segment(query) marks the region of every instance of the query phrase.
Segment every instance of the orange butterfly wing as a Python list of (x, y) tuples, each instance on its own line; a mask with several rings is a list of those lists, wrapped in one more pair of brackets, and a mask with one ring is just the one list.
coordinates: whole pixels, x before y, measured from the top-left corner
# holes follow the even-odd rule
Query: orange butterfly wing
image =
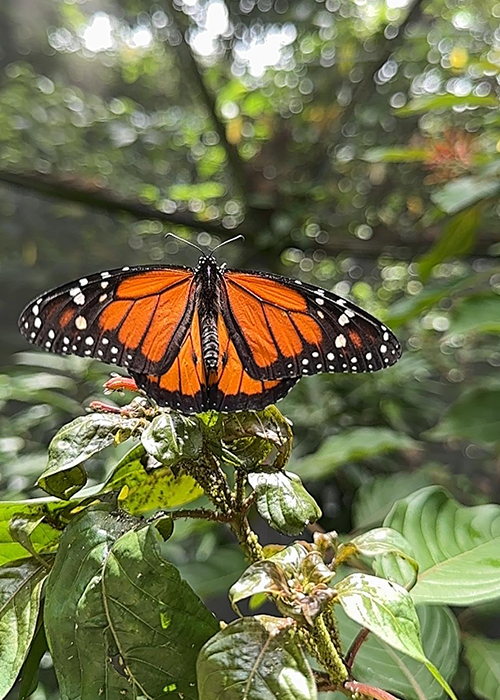
[(268, 381), (254, 379), (246, 372), (221, 316), (218, 319), (219, 354), (217, 371), (207, 376), (203, 366), (198, 312), (194, 312), (191, 325), (186, 335), (177, 357), (168, 371), (160, 376), (137, 374), (132, 372), (138, 386), (161, 405), (166, 405), (186, 413), (194, 413), (210, 410), (225, 411), (248, 410), (259, 410), (283, 397), (298, 379), (291, 379)]
[(162, 266), (144, 266), (99, 273), (62, 286), (45, 294), (27, 306), (21, 315), (19, 323), (21, 331), (30, 341), (51, 352), (92, 357), (138, 372), (159, 373), (166, 370), (175, 359), (191, 321), (194, 309), (193, 272), (187, 268)]
[(401, 347), (392, 332), (368, 313), (346, 300), (322, 289), (274, 275), (262, 273), (230, 271), (224, 273), (224, 287), (222, 313), (239, 356), (251, 377), (266, 380), (280, 379), (324, 372), (372, 372), (394, 364), (401, 355)]

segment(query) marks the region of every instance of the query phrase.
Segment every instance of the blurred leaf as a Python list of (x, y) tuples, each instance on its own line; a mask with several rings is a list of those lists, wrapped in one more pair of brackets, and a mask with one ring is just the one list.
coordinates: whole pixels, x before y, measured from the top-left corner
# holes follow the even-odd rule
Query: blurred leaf
[[(417, 583), (410, 593), (415, 603), (435, 603), (462, 606), (473, 605), (500, 597), (500, 506), (491, 504), (465, 508), (440, 487), (427, 487), (397, 502), (385, 520), (384, 525), (400, 531), (411, 545), (420, 568)], [(386, 557), (379, 565), (385, 576), (405, 584), (411, 575), (406, 562)]]
[(420, 625), (413, 602), (408, 592), (400, 586), (376, 577), (361, 573), (354, 573), (338, 582), (335, 587), (338, 595), (338, 600), (348, 617), (375, 634), (388, 645), (425, 665), (428, 670), (450, 697), (456, 700), (454, 693), (435, 666), (426, 657), (422, 647)]
[(353, 511), (353, 524), (355, 530), (365, 529), (382, 523), (396, 501), (407, 496), (420, 488), (431, 485), (431, 478), (426, 472), (420, 472), (393, 474), (374, 477), (359, 488), (355, 495), (352, 507)]
[(47, 468), (36, 483), (48, 493), (59, 498), (68, 499), (85, 485), (87, 478), (86, 472), (82, 465), (88, 458), (115, 443), (117, 437), (121, 441), (130, 435), (137, 422), (131, 419), (125, 419), (115, 414), (92, 413), (76, 419), (62, 428), (53, 439), (49, 446)]
[(434, 267), (444, 261), (451, 257), (459, 257), (471, 251), (475, 245), (477, 229), (481, 219), (479, 207), (473, 207), (457, 215), (446, 224), (440, 237), (428, 253), (421, 258), (418, 263), (418, 268), (421, 279), (425, 281), (429, 278)]
[(200, 700), (317, 700), (316, 685), (312, 671), (302, 649), (298, 646), (285, 619), (261, 615), (252, 618), (243, 618), (232, 623), (219, 632), (207, 642), (201, 651), (197, 665), (198, 688)]
[(500, 332), (500, 296), (497, 294), (470, 295), (460, 300), (460, 302), (454, 305), (450, 318), (450, 328), (447, 334), (464, 334), (472, 332), (477, 333)]
[(464, 656), (471, 673), (473, 692), (480, 698), (487, 700), (500, 700), (500, 641), (478, 636), (465, 635), (463, 640), (464, 644)]
[(193, 478), (181, 471), (175, 475), (170, 467), (157, 466), (148, 468), (148, 458), (142, 445), (138, 445), (128, 452), (109, 476), (101, 492), (120, 490), (118, 501), (121, 507), (126, 511), (134, 515), (139, 515), (158, 508), (170, 508), (190, 502), (201, 496), (203, 492)]
[[(397, 651), (377, 636), (370, 634), (360, 648), (353, 666), (353, 676), (359, 681), (372, 684), (407, 700), (437, 700), (445, 695), (442, 688), (421, 662)], [(418, 606), (417, 611), (421, 629), (422, 644), (425, 656), (432, 661), (439, 670), (444, 679), (450, 683), (453, 679), (458, 667), (460, 647), (459, 630), (455, 617), (446, 607), (432, 606)], [(348, 618), (342, 610), (335, 610), (339, 623), (340, 633), (344, 648), (349, 648), (359, 631), (359, 626)]]
[(179, 569), (183, 578), (190, 584), (203, 599), (222, 594), (226, 597), (228, 589), (241, 574), (245, 568), (246, 562), (240, 549), (235, 546), (225, 545), (217, 548), (216, 555), (210, 557), (204, 561), (195, 561), (178, 565)]
[(493, 388), (490, 390), (482, 386), (463, 393), (451, 407), (447, 410), (437, 426), (426, 432), (426, 437), (432, 440), (446, 440), (452, 438), (471, 441), (482, 444), (489, 445), (497, 444), (500, 440), (500, 389)]
[(495, 95), (480, 96), (472, 94), (466, 95), (456, 95), (448, 93), (447, 94), (427, 96), (420, 96), (412, 99), (406, 106), (396, 109), (394, 113), (398, 116), (403, 117), (411, 116), (415, 114), (424, 113), (434, 110), (444, 110), (451, 109), (455, 107), (498, 107), (498, 99)]
[[(102, 616), (96, 616), (96, 595), (102, 601), (102, 594), (99, 590), (102, 564), (113, 542), (136, 522), (131, 519), (113, 515), (111, 506), (100, 505), (88, 509), (73, 519), (64, 531), (47, 586), (44, 617), (47, 639), (62, 696), (93, 700), (98, 697), (101, 686), (110, 698), (121, 689), (130, 690), (129, 680), (118, 672), (112, 660), (119, 652), (114, 651), (108, 634), (103, 634)], [(82, 646), (82, 653), (78, 652), (80, 635), (85, 635), (88, 626), (93, 626), (90, 650)], [(95, 593), (90, 602), (89, 595), (96, 589)], [(84, 636), (87, 644), (88, 636)]]
[(337, 435), (326, 438), (319, 448), (315, 453), (308, 455), (293, 463), (291, 467), (306, 481), (318, 480), (329, 476), (338, 468), (352, 462), (360, 462), (372, 459), (386, 453), (398, 450), (414, 449), (418, 444), (408, 436), (391, 430), (387, 428), (357, 427), (356, 428), (346, 429)]
[(196, 690), (193, 686), (196, 660), (201, 647), (220, 628), (217, 621), (186, 582), (182, 580), (177, 569), (163, 558), (160, 552), (161, 539), (153, 525), (137, 531), (132, 531), (121, 537), (111, 549), (105, 563), (103, 575), (103, 591), (107, 618), (129, 676), (152, 697), (163, 698), (174, 692), (192, 700), (197, 700)]
[(178, 184), (174, 185), (169, 188), (169, 195), (172, 199), (188, 201), (194, 199), (206, 200), (219, 198), (223, 196), (225, 192), (225, 188), (221, 183), (208, 181), (203, 183), (193, 184)]
[(432, 284), (427, 281), (426, 286), (417, 294), (413, 296), (405, 296), (390, 306), (385, 316), (385, 321), (392, 327), (396, 328), (421, 315), (424, 311), (437, 305), (441, 300), (445, 299), (452, 298), (455, 292), (467, 286), (473, 287), (479, 281), (477, 275), (467, 275), (469, 276), (450, 282)]
[(22, 561), (15, 562), (0, 567), (0, 698), (4, 698), (12, 687), (23, 665), (35, 632), (39, 611), (41, 590), (42, 584), (48, 574), (48, 569), (40, 562), (32, 558)]
[(500, 190), (500, 179), (491, 177), (487, 179), (471, 176), (466, 176), (450, 181), (440, 189), (434, 192), (431, 196), (432, 201), (441, 209), (448, 214), (452, 215), (482, 200), (497, 194)]
[(376, 147), (368, 150), (363, 154), (362, 158), (368, 162), (374, 163), (381, 162), (421, 162), (426, 160), (429, 155), (429, 151), (422, 149), (415, 149), (395, 146), (397, 147)]
[(146, 451), (165, 466), (169, 467), (174, 465), (183, 459), (190, 459), (194, 460), (200, 457), (203, 445), (203, 435), (197, 418), (188, 417), (176, 412), (164, 412), (154, 418), (142, 434), (142, 443)]
[(292, 535), (300, 534), (307, 524), (314, 522), (320, 518), (322, 514), (320, 508), (304, 487), (299, 477), (291, 472), (276, 472), (272, 473), (261, 472), (249, 474), (249, 483), (254, 488), (256, 496), (256, 507), (259, 513), (272, 528), (283, 534)]

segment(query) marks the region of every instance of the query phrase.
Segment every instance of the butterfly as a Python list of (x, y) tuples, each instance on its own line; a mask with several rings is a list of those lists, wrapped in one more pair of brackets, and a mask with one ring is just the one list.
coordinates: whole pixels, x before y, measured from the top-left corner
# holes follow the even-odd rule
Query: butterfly
[(318, 287), (270, 273), (229, 269), (217, 263), (213, 250), (201, 255), (196, 268), (168, 265), (124, 267), (91, 275), (49, 291), (30, 303), (21, 314), (19, 324), (22, 334), (31, 342), (50, 352), (94, 358), (126, 369), (141, 389), (159, 404), (187, 414), (213, 410), (224, 412), (261, 409), (283, 397), (302, 376), (325, 372), (372, 372), (393, 365), (401, 355), (401, 347), (393, 333), (375, 318), (349, 301)]

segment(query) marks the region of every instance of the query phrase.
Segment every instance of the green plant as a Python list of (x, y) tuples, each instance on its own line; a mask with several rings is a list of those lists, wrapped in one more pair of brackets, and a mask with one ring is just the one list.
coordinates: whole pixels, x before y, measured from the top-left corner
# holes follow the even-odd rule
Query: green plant
[[(336, 691), (353, 698), (359, 695), (387, 700), (395, 695), (407, 700), (456, 696), (450, 686), (457, 669), (460, 644), (456, 620), (446, 605), (474, 605), (500, 597), (500, 506), (462, 507), (442, 487), (428, 486), (397, 501), (381, 526), (347, 538), (314, 526), (313, 541), (297, 540), (290, 544), (261, 546), (248, 518), (252, 507), (278, 533), (295, 537), (322, 514), (295, 474), (286, 471), (293, 437), (289, 423), (274, 406), (259, 413), (182, 415), (158, 408), (140, 396), (122, 408), (94, 404), (94, 410), (64, 426), (49, 444), (49, 464), (37, 482), (49, 497), (0, 503), (0, 697), (4, 698), (18, 678), (19, 698), (26, 698), (36, 689), (40, 659), (50, 649), (62, 698), (184, 698), (206, 700), (311, 700), (320, 692)], [(232, 581), (229, 597), (240, 618), (227, 625), (216, 620), (168, 557), (168, 548), (180, 520), (228, 525), (234, 534), (250, 566)], [(88, 459), (119, 442), (131, 446), (102, 483), (86, 486)], [(487, 687), (492, 675), (487, 659), (475, 664), (483, 639), (467, 635), (465, 656), (473, 665), (475, 687)], [(274, 605), (274, 614), (253, 614), (266, 600)], [(250, 597), (250, 614), (242, 616), (237, 604)], [(499, 657), (494, 641), (489, 641), (491, 658)]]

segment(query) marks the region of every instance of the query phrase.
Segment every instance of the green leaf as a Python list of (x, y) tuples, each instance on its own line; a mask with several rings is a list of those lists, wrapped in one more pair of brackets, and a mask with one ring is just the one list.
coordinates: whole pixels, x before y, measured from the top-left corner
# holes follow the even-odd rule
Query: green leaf
[(431, 196), (432, 201), (441, 209), (448, 214), (452, 215), (486, 198), (496, 195), (500, 190), (500, 179), (492, 177), (484, 178), (472, 176), (465, 176), (449, 182), (440, 189), (434, 192)]
[(393, 506), (395, 501), (409, 495), (420, 488), (431, 485), (431, 478), (426, 472), (420, 472), (393, 474), (386, 476), (378, 476), (368, 481), (359, 488), (355, 495), (352, 507), (354, 529), (358, 530), (380, 525)]
[(38, 685), (40, 664), (42, 658), (48, 648), (43, 622), (43, 617), (40, 613), (37, 624), (36, 631), (30, 646), (29, 651), (19, 675), (19, 685), (18, 700), (27, 700), (35, 691)]
[(324, 478), (330, 475), (338, 468), (352, 462), (362, 462), (393, 451), (410, 449), (415, 447), (416, 443), (409, 437), (386, 428), (356, 427), (327, 438), (316, 452), (293, 463), (292, 467), (306, 482)]
[(48, 568), (34, 558), (6, 564), (0, 568), (0, 698), (4, 698), (7, 694), (16, 680), (25, 660), (35, 632), (39, 611), (42, 584), (48, 574)]
[(217, 621), (186, 582), (182, 580), (177, 569), (162, 557), (160, 551), (161, 538), (153, 525), (137, 531), (131, 531), (119, 539), (111, 549), (105, 563), (103, 577), (103, 593), (107, 617), (113, 637), (120, 651), (127, 674), (152, 697), (162, 698), (173, 692), (192, 700), (197, 698), (193, 683), (197, 655), (203, 645), (219, 628)]
[[(410, 593), (416, 603), (441, 603), (466, 607), (500, 597), (500, 506), (491, 504), (465, 508), (440, 487), (427, 487), (396, 503), (384, 522), (385, 526), (398, 530), (411, 544), (420, 568), (417, 583)], [(404, 562), (386, 559), (380, 563), (385, 576), (404, 583), (409, 579), (408, 565)]]
[(88, 458), (113, 444), (117, 438), (121, 440), (126, 439), (131, 433), (136, 422), (131, 419), (125, 419), (115, 414), (92, 413), (85, 416), (81, 416), (65, 426), (58, 432), (49, 445), (47, 468), (39, 479), (37, 485), (48, 493), (59, 498), (68, 499), (85, 485), (87, 478), (86, 472), (82, 465)]
[(500, 390), (494, 388), (490, 390), (484, 387), (478, 387), (463, 393), (458, 399), (446, 412), (438, 424), (424, 435), (430, 439), (441, 441), (453, 438), (491, 445), (497, 444), (500, 440)]
[(316, 686), (312, 671), (302, 649), (297, 643), (285, 619), (261, 615), (250, 618), (244, 618), (232, 623), (209, 640), (202, 649), (198, 659), (197, 668), (199, 695), (200, 700), (317, 700)]
[(361, 157), (364, 160), (371, 163), (386, 162), (404, 163), (413, 162), (421, 162), (426, 160), (429, 156), (429, 151), (422, 149), (417, 149), (395, 146), (397, 147), (376, 147), (368, 149)]
[[(360, 648), (353, 664), (353, 675), (355, 679), (381, 688), (407, 700), (437, 700), (443, 697), (444, 691), (424, 665), (408, 656), (397, 651), (375, 635), (370, 634)], [(426, 657), (432, 660), (446, 681), (451, 682), (457, 670), (459, 658), (460, 644), (458, 625), (454, 616), (446, 607), (432, 606), (418, 606), (417, 613), (419, 618), (424, 652)], [(335, 612), (338, 619), (342, 643), (345, 649), (349, 648), (359, 631), (359, 626), (348, 618), (341, 609)]]
[(256, 507), (259, 513), (272, 528), (283, 534), (294, 535), (301, 533), (308, 524), (319, 519), (322, 514), (320, 508), (303, 486), (299, 476), (289, 472), (277, 472), (271, 473), (261, 472), (249, 474), (249, 483), (254, 488), (256, 496)]
[(500, 641), (478, 636), (465, 635), (464, 640), (464, 647), (465, 659), (470, 669), (472, 682), (472, 689), (475, 695), (486, 700), (500, 700)]
[(271, 559), (257, 562), (249, 566), (236, 583), (229, 589), (229, 598), (233, 604), (257, 594), (264, 593), (289, 595), (290, 591), (285, 573), (281, 567), (275, 562)]
[(450, 327), (448, 335), (476, 333), (500, 332), (500, 296), (493, 293), (491, 294), (482, 294), (470, 295), (462, 299), (458, 303), (454, 305), (450, 318)]
[(472, 94), (468, 95), (456, 95), (447, 93), (439, 95), (421, 96), (414, 98), (405, 106), (395, 110), (396, 115), (402, 117), (410, 116), (421, 113), (426, 113), (434, 109), (441, 110), (451, 109), (455, 107), (498, 107), (498, 98), (492, 95), (480, 96)]
[(408, 592), (399, 585), (374, 576), (355, 572), (336, 584), (337, 598), (347, 616), (363, 627), (368, 629), (393, 648), (424, 664), (432, 675), (453, 700), (457, 700), (454, 693), (433, 664), (426, 657), (422, 647), (420, 625), (413, 602)]
[[(112, 662), (117, 653), (109, 642), (105, 629), (99, 626), (102, 618), (96, 619), (94, 606), (90, 607), (85, 624), (85, 609), (88, 599), (88, 588), (98, 587), (104, 560), (113, 542), (133, 524), (130, 518), (113, 516), (111, 505), (100, 505), (87, 509), (73, 519), (63, 533), (55, 562), (47, 583), (44, 613), (46, 634), (60, 689), (63, 698), (80, 698), (84, 700), (94, 700), (102, 694), (94, 692), (97, 686), (110, 696), (112, 690), (130, 689), (128, 682), (116, 669)], [(92, 654), (79, 643), (83, 651), (79, 654), (78, 637), (80, 623), (85, 627), (94, 623)], [(83, 681), (94, 674), (96, 686), (86, 687)], [(99, 647), (102, 653), (98, 657)]]
[(274, 462), (271, 466), (276, 469), (282, 469), (288, 461), (290, 455), (293, 437), (289, 422), (275, 406), (270, 406), (263, 410), (258, 412), (233, 413), (223, 417), (222, 439), (228, 449), (224, 451), (224, 459), (234, 466), (250, 471), (259, 468), (273, 451), (277, 452)]
[(418, 573), (418, 564), (413, 557), (412, 547), (402, 535), (397, 531), (393, 529), (384, 527), (371, 530), (359, 536), (340, 546), (337, 553), (337, 557), (341, 557), (344, 550), (354, 548), (355, 552), (367, 557), (376, 559), (374, 568), (376, 573), (380, 573), (380, 561), (386, 556), (391, 554), (408, 562), (414, 571), (414, 578), (411, 584), (415, 583)]
[(67, 521), (63, 516), (67, 507), (74, 507), (66, 502), (48, 498), (20, 501), (8, 501), (0, 502), (0, 566), (12, 561), (24, 558), (31, 558), (31, 554), (16, 537), (16, 532), (12, 530), (12, 522), (27, 521), (34, 527), (30, 528), (29, 538), (34, 551), (38, 554), (45, 554), (55, 551), (63, 528)]
[(480, 212), (479, 207), (473, 207), (453, 217), (446, 225), (440, 237), (436, 243), (432, 246), (431, 250), (427, 253), (419, 260), (418, 265), (419, 274), (423, 281), (428, 280), (434, 267), (451, 257), (459, 257), (471, 251), (475, 245), (477, 232), (480, 221)]
[(203, 442), (203, 436), (199, 421), (195, 418), (187, 417), (173, 411), (172, 413), (163, 413), (155, 417), (148, 427), (142, 432), (142, 444), (147, 452), (165, 466), (171, 467), (183, 459), (190, 459), (195, 460), (199, 458), (202, 452)]
[(158, 466), (154, 468), (148, 467), (149, 458), (143, 447), (140, 445), (133, 448), (120, 462), (107, 479), (101, 493), (120, 490), (118, 501), (121, 507), (126, 511), (134, 515), (140, 515), (146, 512), (160, 508), (170, 508), (190, 502), (202, 495), (203, 491), (196, 483), (193, 478), (181, 471), (175, 475), (170, 467)]

